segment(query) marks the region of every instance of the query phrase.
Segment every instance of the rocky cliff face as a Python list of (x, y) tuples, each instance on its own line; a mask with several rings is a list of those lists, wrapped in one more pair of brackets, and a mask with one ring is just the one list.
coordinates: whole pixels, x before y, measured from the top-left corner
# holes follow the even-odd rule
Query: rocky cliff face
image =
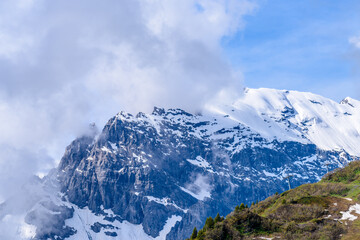
[[(40, 205), (49, 212), (58, 212), (59, 220), (54, 230), (40, 231), (39, 217), (34, 210), (28, 214), (27, 223), (37, 226), (35, 239), (90, 239), (179, 239), (183, 239), (189, 236), (194, 226), (201, 228), (206, 218), (217, 214), (226, 215), (237, 205), (243, 202), (249, 204), (253, 201), (262, 200), (268, 196), (288, 189), (288, 176), (293, 187), (306, 183), (316, 182), (328, 171), (346, 164), (359, 156), (356, 143), (359, 138), (360, 124), (349, 126), (359, 119), (360, 111), (355, 100), (350, 99), (339, 104), (315, 95), (295, 92), (268, 90), (249, 90), (245, 98), (231, 106), (222, 107), (212, 107), (201, 115), (194, 115), (179, 109), (165, 109), (155, 108), (152, 114), (139, 113), (135, 116), (123, 111), (109, 120), (99, 135), (92, 137), (87, 136), (76, 139), (68, 146), (59, 166), (45, 181), (59, 186), (61, 192), (49, 198), (51, 203)], [(329, 139), (329, 133), (344, 132)]]

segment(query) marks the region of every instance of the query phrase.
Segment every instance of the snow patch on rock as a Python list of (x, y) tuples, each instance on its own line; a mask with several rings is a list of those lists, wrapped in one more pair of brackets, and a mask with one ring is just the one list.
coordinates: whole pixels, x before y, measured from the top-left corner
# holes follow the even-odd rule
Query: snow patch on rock
[[(113, 222), (106, 220), (104, 216), (95, 214), (86, 207), (82, 209), (73, 204), (67, 203), (67, 205), (73, 207), (75, 211), (73, 218), (66, 220), (65, 224), (76, 229), (77, 230), (76, 234), (69, 237), (68, 240), (88, 239), (97, 240), (108, 240), (119, 239), (136, 240), (140, 239), (145, 240), (165, 240), (167, 235), (175, 225), (178, 222), (182, 220), (182, 216), (173, 215), (168, 218), (163, 228), (160, 232), (158, 237), (154, 238), (146, 234), (141, 224), (133, 224), (127, 221), (118, 222), (120, 221), (116, 220)], [(110, 227), (107, 228), (102, 228), (98, 233), (94, 232), (91, 228), (95, 223), (99, 223)], [(108, 215), (112, 216), (116, 215), (109, 209), (103, 211), (105, 211)], [(106, 234), (107, 233), (111, 233), (116, 236), (115, 238)]]
[(201, 176), (203, 175), (198, 175), (193, 183), (189, 184), (184, 188), (185, 187), (180, 187), (181, 190), (189, 194), (195, 198), (201, 201), (202, 201), (206, 198), (211, 198), (211, 192), (212, 188), (208, 181), (207, 177)]
[(356, 204), (351, 206), (350, 207), (346, 212), (341, 211), (339, 212), (343, 215), (341, 219), (339, 220), (346, 220), (353, 221), (357, 219), (359, 217), (352, 214), (353, 212), (357, 214), (360, 214), (360, 204)]

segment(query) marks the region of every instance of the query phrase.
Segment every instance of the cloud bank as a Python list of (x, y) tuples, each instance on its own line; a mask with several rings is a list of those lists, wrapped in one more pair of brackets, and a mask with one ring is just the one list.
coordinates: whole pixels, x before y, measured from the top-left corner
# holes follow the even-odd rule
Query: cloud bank
[(95, 122), (101, 125), (110, 117), (120, 110), (133, 112), (142, 111), (150, 111), (154, 105), (165, 107), (180, 107), (192, 111), (199, 110), (206, 101), (225, 89), (241, 90), (241, 75), (233, 70), (223, 55), (221, 43), (222, 39), (239, 31), (244, 27), (243, 17), (253, 11), (256, 5), (249, 0), (185, 0), (181, 1), (169, 0), (109, 0), (105, 1), (91, 0), (2, 0), (0, 4), (0, 80), (0, 165), (5, 166), (10, 162), (13, 167), (0, 169), (3, 182), (0, 187), (0, 197), (6, 197), (7, 188), (6, 182), (13, 178), (13, 184), (19, 186), (24, 178), (17, 178), (22, 171), (32, 173), (49, 169), (59, 159), (70, 140), (86, 131), (89, 122)]

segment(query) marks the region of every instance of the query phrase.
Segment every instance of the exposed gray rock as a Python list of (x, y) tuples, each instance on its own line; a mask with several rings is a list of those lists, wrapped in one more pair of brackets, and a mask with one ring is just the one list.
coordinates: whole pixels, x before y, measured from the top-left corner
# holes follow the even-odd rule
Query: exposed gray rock
[[(201, 228), (207, 216), (215, 216), (218, 212), (222, 215), (226, 215), (237, 205), (243, 202), (249, 204), (275, 193), (287, 190), (288, 184), (284, 177), (292, 175), (291, 182), (292, 186), (318, 181), (327, 171), (341, 166), (352, 160), (352, 156), (343, 151), (326, 151), (318, 149), (315, 145), (288, 141), (280, 142), (276, 140), (269, 141), (247, 127), (239, 124), (230, 128), (220, 127), (216, 120), (190, 114), (178, 109), (167, 110), (155, 108), (152, 115), (140, 113), (136, 116), (122, 112), (108, 121), (98, 138), (86, 137), (79, 138), (68, 146), (57, 170), (62, 191), (70, 202), (80, 207), (87, 207), (96, 214), (104, 214), (103, 209), (111, 209), (119, 221), (125, 220), (134, 224), (142, 224), (144, 231), (152, 237), (158, 236), (168, 218), (174, 215), (181, 216), (183, 220), (176, 224), (168, 235), (167, 239), (183, 239), (190, 235), (194, 226)], [(102, 228), (106, 230), (105, 235), (116, 236), (108, 226), (98, 224), (91, 227), (94, 232), (99, 232)], [(286, 122), (288, 118), (294, 115), (294, 109), (284, 109), (282, 121)], [(329, 161), (325, 167), (324, 161)], [(288, 128), (294, 127), (289, 123)]]

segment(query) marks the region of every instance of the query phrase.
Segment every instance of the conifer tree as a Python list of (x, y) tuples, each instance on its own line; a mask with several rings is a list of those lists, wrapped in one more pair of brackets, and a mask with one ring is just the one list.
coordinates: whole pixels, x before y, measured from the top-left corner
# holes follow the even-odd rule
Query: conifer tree
[(214, 227), (214, 221), (212, 217), (208, 217), (206, 220), (204, 228), (209, 229)]
[(214, 222), (215, 224), (219, 222), (221, 222), (221, 218), (218, 212), (215, 218), (214, 217)]
[(194, 228), (190, 239), (196, 239), (196, 238), (198, 234), (197, 228), (195, 226)]
[(245, 209), (245, 207), (244, 203), (241, 203), (240, 207), (238, 208), (241, 210)]
[(198, 231), (197, 238), (201, 240), (205, 237), (205, 233), (204, 229), (202, 229)]

